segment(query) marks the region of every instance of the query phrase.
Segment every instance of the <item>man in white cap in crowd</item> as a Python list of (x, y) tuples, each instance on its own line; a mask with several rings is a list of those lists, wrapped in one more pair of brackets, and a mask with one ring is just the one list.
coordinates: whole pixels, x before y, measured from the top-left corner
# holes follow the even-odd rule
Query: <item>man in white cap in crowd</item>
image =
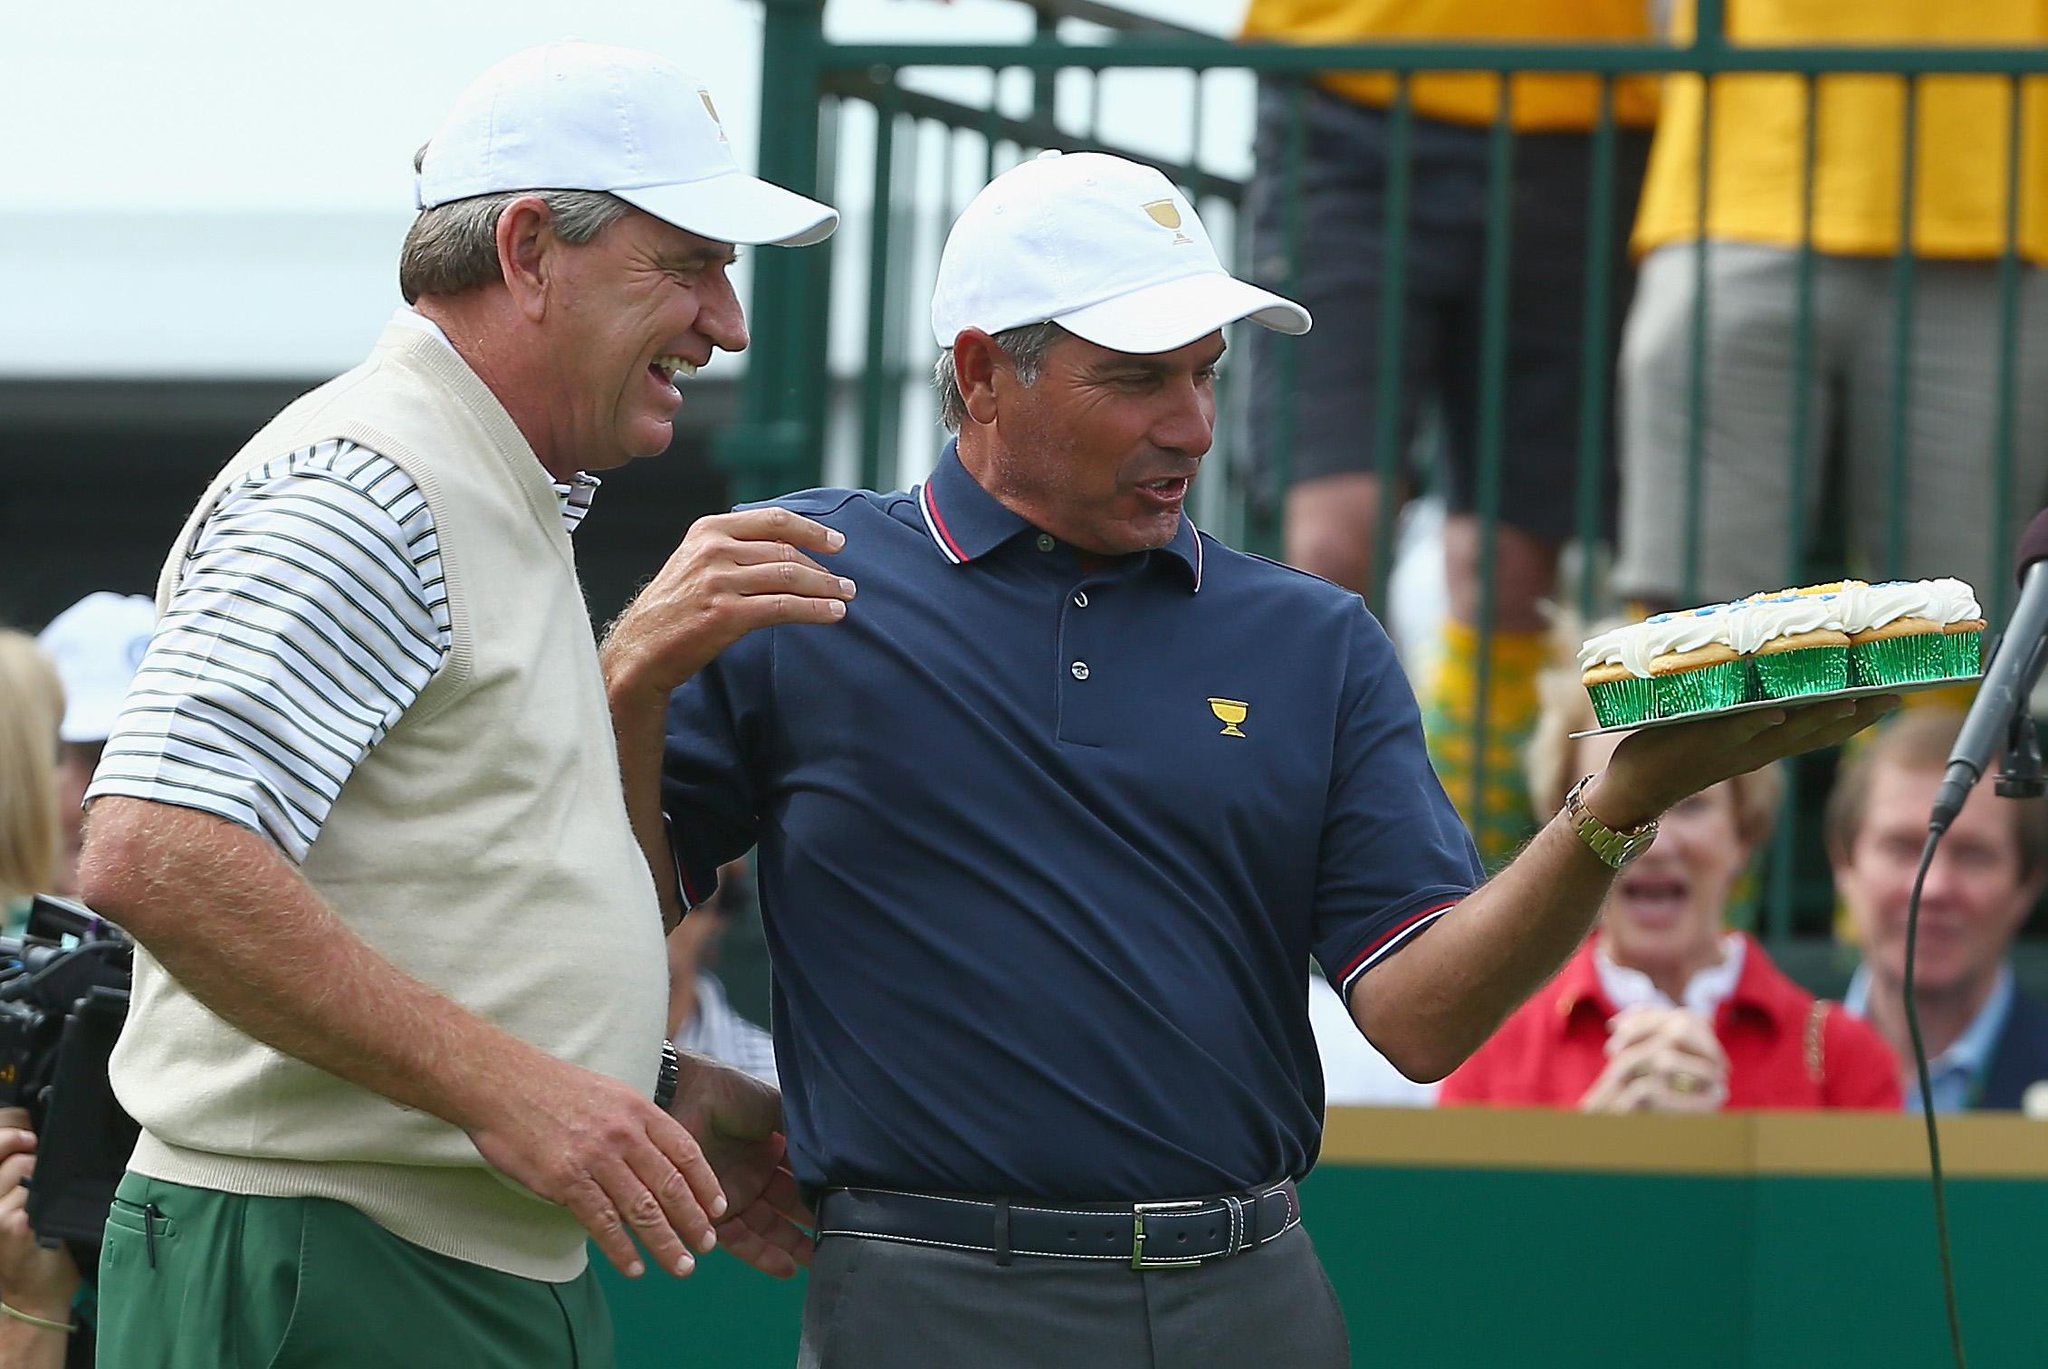
[(845, 534), (835, 567), (861, 585), (845, 623), (828, 633), (772, 628), (737, 643), (673, 696), (662, 794), (686, 900), (706, 896), (718, 865), (754, 843), (775, 981), (774, 1019), (792, 1166), (820, 1217), (801, 1362), (821, 1366), (1286, 1365), (1296, 1369), (1349, 1364), (1343, 1317), (1301, 1225), (1295, 1186), (1319, 1150), (1323, 1099), (1302, 966), (1316, 955), (1362, 1030), (1410, 1078), (1442, 1078), (1582, 941), (1617, 865), (1645, 845), (1666, 805), (1737, 770), (1848, 735), (1884, 706), (1747, 715), (1637, 735), (1491, 883), (1427, 762), (1413, 697), (1385, 634), (1355, 594), (1201, 535), (1184, 509), (1215, 429), (1215, 378), (1232, 322), (1303, 332), (1305, 310), (1227, 274), (1188, 201), (1157, 171), (1102, 154), (1031, 160), (997, 178), (966, 208), (944, 246), (932, 308), (942, 416), (957, 433), (926, 483), (907, 494), (813, 491), (780, 502)]
[(65, 693), (65, 710), (59, 729), (60, 754), (57, 775), (64, 844), (54, 893), (69, 896), (76, 892), (76, 871), (82, 837), (83, 797), (153, 632), (155, 604), (146, 596), (97, 591), (86, 596), (53, 619), (38, 636), (38, 643), (56, 665)]
[[(608, 696), (568, 540), (601, 470), (667, 449), (685, 377), (748, 337), (729, 273), (736, 244), (812, 244), (834, 228), (833, 210), (741, 172), (703, 84), (653, 53), (564, 42), (516, 54), (471, 85), (416, 160), (418, 214), (400, 254), (401, 309), (362, 365), (286, 407), (213, 480), (170, 552), (158, 590), (160, 624), (92, 785), (81, 894), (139, 940), (133, 1007), (112, 1064), (113, 1085), (144, 1131), (109, 1218), (102, 1267), (102, 1365), (613, 1364), (612, 1333), (585, 1240), (630, 1276), (643, 1272), (635, 1238), (671, 1274), (717, 1243), (780, 1274), (808, 1253), (781, 1158), (774, 1091), (731, 1070), (677, 1058), (662, 1039), (666, 992), (659, 903), (624, 803)], [(701, 523), (626, 623), (659, 625), (673, 682), (750, 627), (838, 620), (851, 589), (791, 549), (828, 550), (828, 532), (780, 510)], [(660, 735), (658, 699), (640, 731)]]

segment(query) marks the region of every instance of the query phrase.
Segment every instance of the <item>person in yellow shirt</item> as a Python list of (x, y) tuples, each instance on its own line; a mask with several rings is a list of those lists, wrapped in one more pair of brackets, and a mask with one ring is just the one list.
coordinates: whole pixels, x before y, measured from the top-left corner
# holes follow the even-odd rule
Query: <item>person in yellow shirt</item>
[[(1260, 92), (1252, 205), (1253, 278), (1306, 303), (1318, 324), (1307, 337), (1252, 340), (1251, 444), (1264, 470), (1287, 472), (1284, 555), (1293, 564), (1362, 593), (1372, 576), (1380, 499), (1378, 452), (1382, 311), (1398, 300), (1402, 313), (1397, 440), (1405, 459), (1419, 418), (1433, 413), (1441, 421), (1451, 497), (1445, 537), (1451, 608), (1437, 667), (1420, 689), (1432, 759), (1491, 867), (1500, 865), (1532, 828), (1517, 758), (1536, 716), (1535, 678), (1545, 656), (1541, 601), (1553, 591), (1560, 546), (1575, 537), (1584, 363), (1587, 237), (1600, 83), (1590, 76), (1517, 75), (1503, 115), (1499, 79), (1489, 74), (1423, 74), (1411, 82), (1410, 209), (1403, 262), (1390, 263), (1385, 220), (1396, 82), (1387, 72), (1325, 72), (1306, 90), (1305, 156), (1294, 181), (1288, 152), (1297, 103), (1292, 83), (1269, 80)], [(1641, 42), (1653, 36), (1649, 0), (1252, 0), (1245, 40), (1335, 44), (1360, 41)], [(1504, 116), (1515, 130), (1505, 363), (1497, 377), (1481, 374), (1490, 127)], [(1625, 232), (1638, 192), (1657, 106), (1654, 84), (1639, 78), (1616, 83), (1609, 362), (1628, 294)], [(1481, 396), (1489, 383), (1505, 387), (1491, 638), (1478, 640), (1483, 530), (1477, 508)], [(1599, 415), (1603, 522), (1613, 515), (1612, 469), (1605, 411)], [(1487, 697), (1478, 698), (1483, 651)]]
[[(1725, 76), (1714, 81), (1706, 215), (1697, 203), (1704, 85), (1696, 75), (1670, 79), (1634, 240), (1643, 260), (1621, 361), (1622, 507), (1616, 589), (1651, 608), (1735, 597), (1806, 572), (1794, 535), (1809, 543), (1820, 531), (1824, 466), (1839, 452), (1842, 528), (1853, 572), (1872, 578), (1956, 575), (1986, 587), (2007, 579), (1994, 529), (2014, 534), (2048, 494), (2048, 151), (2048, 82), (2028, 80), (2020, 113), (2020, 162), (2011, 166), (2012, 82), (2005, 76), (1929, 76), (1918, 81), (1909, 227), (1901, 229), (1908, 183), (1906, 82), (1897, 76), (1837, 75), (1818, 81), (1809, 220), (1805, 80), (1792, 74)], [(2048, 42), (2048, 0), (1726, 0), (1727, 37), (1737, 46), (1795, 43), (2035, 47)], [(2010, 236), (2015, 257), (2009, 485), (1998, 488), (2003, 314), (2000, 261)], [(1707, 308), (1697, 506), (1690, 503), (1695, 273), (1704, 238)], [(1801, 258), (1812, 245), (1805, 366), (1799, 369)], [(1903, 457), (1903, 516), (1891, 517), (1893, 460)], [(2008, 187), (2016, 170), (2020, 202), (2009, 215)], [(1895, 393), (1902, 347), (1908, 393)], [(1675, 28), (1689, 37), (1691, 14), (1681, 11)], [(1910, 280), (1903, 333), (1899, 304)]]

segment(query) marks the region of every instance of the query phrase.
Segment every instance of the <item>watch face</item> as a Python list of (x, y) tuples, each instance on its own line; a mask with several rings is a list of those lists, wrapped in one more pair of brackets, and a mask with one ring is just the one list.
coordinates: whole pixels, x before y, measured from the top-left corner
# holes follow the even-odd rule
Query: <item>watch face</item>
[(1638, 832), (1621, 840), (1618, 864), (1626, 864), (1643, 854), (1655, 840), (1656, 830), (1653, 824), (1648, 830)]

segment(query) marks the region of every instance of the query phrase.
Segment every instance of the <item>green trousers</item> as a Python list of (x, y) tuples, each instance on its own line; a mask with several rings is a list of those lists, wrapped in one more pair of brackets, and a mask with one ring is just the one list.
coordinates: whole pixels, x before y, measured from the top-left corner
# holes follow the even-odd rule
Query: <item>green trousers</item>
[(430, 1252), (392, 1235), (346, 1204), (324, 1199), (252, 1197), (168, 1183), (131, 1173), (121, 1181), (107, 1226), (100, 1267), (99, 1369), (392, 1369), (413, 1365), (450, 1369), (616, 1369), (610, 1314), (593, 1269), (562, 1285), (526, 1279)]

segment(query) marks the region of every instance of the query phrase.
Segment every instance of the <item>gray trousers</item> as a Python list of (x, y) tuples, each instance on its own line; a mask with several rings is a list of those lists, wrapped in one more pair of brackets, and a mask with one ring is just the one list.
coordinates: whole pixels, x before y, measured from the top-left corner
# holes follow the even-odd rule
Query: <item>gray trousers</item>
[(1000, 1267), (991, 1255), (837, 1235), (821, 1241), (809, 1274), (799, 1369), (1250, 1369), (1266, 1365), (1300, 1369), (1342, 1369), (1350, 1364), (1348, 1338), (1339, 1302), (1305, 1231), (1298, 1227), (1264, 1247), (1192, 1268), (1136, 1271), (1124, 1266), (1024, 1257)]
[[(1709, 249), (1704, 459), (1698, 507), (1687, 506), (1695, 247), (1678, 243), (1655, 250), (1642, 263), (1621, 359), (1622, 505), (1616, 588), (1625, 597), (1678, 604), (1733, 598), (1792, 582), (1791, 529), (1796, 516), (1811, 547), (1825, 518), (1840, 524), (1853, 573), (1864, 578), (1958, 576), (1972, 582), (1989, 608), (1991, 586), (2011, 573), (1995, 553), (1998, 528), (2012, 541), (2048, 495), (2048, 271), (2024, 264), (2018, 271), (2010, 486), (1994, 482), (2001, 303), (1995, 262), (1917, 261), (1909, 354), (1902, 546), (1888, 546), (1894, 413), (1895, 310), (1892, 261), (1822, 255), (1815, 262), (1811, 343), (1806, 374), (1794, 376), (1798, 253), (1745, 243), (1715, 242)], [(1808, 452), (1803, 489), (1792, 489), (1795, 385), (1807, 392)], [(1842, 507), (1821, 508), (1821, 472), (1831, 446), (1840, 449)], [(1697, 584), (1684, 584), (1685, 526), (1698, 518)]]

